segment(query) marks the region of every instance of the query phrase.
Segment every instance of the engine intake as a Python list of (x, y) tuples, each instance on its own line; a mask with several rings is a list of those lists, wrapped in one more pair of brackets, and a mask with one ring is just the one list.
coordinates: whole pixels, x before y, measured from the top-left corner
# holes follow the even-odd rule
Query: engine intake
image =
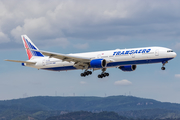
[(105, 59), (93, 59), (92, 61), (91, 59), (90, 66), (93, 68), (102, 68), (106, 67), (107, 63)]
[(136, 70), (137, 66), (135, 65), (129, 65), (127, 66), (120, 66), (119, 69), (121, 69), (123, 71), (132, 71)]

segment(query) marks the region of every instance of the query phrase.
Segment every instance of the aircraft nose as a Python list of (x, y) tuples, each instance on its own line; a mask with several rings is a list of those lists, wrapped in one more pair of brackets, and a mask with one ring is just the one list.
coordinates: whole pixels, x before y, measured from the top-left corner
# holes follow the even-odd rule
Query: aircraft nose
[(178, 55), (174, 52), (173, 54), (174, 58)]

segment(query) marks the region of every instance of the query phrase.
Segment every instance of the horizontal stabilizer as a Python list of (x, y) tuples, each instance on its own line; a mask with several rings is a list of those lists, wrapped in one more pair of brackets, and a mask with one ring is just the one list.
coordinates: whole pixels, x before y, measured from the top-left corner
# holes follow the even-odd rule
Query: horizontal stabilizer
[(7, 59), (4, 61), (16, 62), (21, 63), (32, 64), (36, 64), (36, 62), (23, 61), (15, 60), (7, 60)]

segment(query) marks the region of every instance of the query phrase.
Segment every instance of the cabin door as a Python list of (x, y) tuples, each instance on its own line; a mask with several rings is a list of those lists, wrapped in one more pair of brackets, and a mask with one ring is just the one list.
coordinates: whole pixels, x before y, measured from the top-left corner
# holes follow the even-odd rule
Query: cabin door
[(132, 58), (135, 58), (135, 53), (133, 53), (131, 54)]
[(159, 51), (158, 48), (155, 52), (155, 56), (159, 56)]
[(45, 58), (42, 62), (42, 65), (45, 66), (46, 65), (46, 61)]

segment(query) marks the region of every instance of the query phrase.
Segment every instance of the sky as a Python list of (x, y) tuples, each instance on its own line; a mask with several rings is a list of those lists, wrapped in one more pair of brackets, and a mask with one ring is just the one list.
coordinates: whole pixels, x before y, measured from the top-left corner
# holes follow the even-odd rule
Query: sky
[[(125, 0), (71, 0), (17, 0), (0, 0), (0, 58), (1, 62), (0, 67), (0, 100), (18, 99), (19, 98), (35, 96), (98, 96), (103, 97), (117, 95), (130, 95), (145, 98), (149, 98), (164, 102), (180, 103), (180, 66), (179, 62), (180, 46), (180, 0), (133, 0), (129, 1)], [(166, 71), (161, 71), (162, 63), (156, 64), (138, 65), (136, 70), (132, 72), (124, 72), (117, 68), (111, 68), (106, 71), (110, 73), (110, 76), (99, 80), (96, 76), (102, 72), (100, 71), (94, 71), (91, 76), (84, 77), (80, 77), (81, 70), (62, 72), (55, 72), (36, 69), (22, 66), (18, 63), (5, 62), (4, 59), (24, 60), (28, 60), (20, 35), (26, 34), (40, 50), (42, 50), (65, 54), (72, 53), (77, 53), (95, 51), (107, 50), (153, 46), (160, 46), (173, 49), (177, 53), (177, 57), (166, 64)]]

